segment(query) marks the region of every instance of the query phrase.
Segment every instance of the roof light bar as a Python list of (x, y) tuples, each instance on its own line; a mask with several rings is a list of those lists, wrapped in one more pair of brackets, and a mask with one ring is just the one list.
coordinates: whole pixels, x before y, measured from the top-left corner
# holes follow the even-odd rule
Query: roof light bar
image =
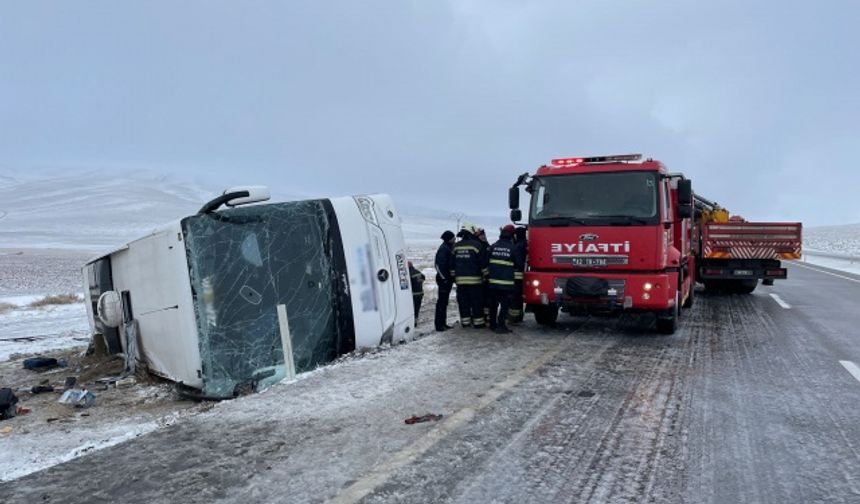
[(642, 154), (626, 154), (624, 155), (613, 155), (607, 156), (585, 157), (560, 158), (551, 160), (551, 165), (555, 167), (563, 167), (591, 163), (599, 163), (623, 161), (637, 161), (642, 158)]

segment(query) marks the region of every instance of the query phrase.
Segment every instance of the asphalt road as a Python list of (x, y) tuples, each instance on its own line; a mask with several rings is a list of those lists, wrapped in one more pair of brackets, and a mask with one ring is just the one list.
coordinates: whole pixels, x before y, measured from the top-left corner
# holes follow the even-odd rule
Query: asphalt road
[[(163, 430), (0, 486), (0, 496), (7, 502), (609, 502), (761, 503), (810, 502), (860, 502), (860, 353), (860, 277), (793, 264), (789, 279), (747, 295), (699, 295), (673, 337), (650, 333), (645, 316), (562, 318), (558, 328), (547, 330), (528, 322), (509, 336), (459, 329), (337, 365), (262, 394), (220, 404), (213, 410)], [(404, 425), (405, 416), (431, 411), (445, 414), (439, 422)]]

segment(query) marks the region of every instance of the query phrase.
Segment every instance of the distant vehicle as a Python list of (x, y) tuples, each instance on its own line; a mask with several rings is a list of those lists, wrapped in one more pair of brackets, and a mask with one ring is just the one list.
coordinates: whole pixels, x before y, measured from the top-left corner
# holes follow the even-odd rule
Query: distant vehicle
[[(102, 336), (111, 353), (136, 352), (152, 373), (176, 382), (188, 393), (207, 398), (228, 398), (249, 390), (259, 390), (297, 372), (307, 371), (358, 348), (412, 339), (413, 305), (400, 218), (389, 195), (374, 195), (236, 206), (268, 200), (268, 189), (259, 186), (231, 189), (202, 208), (196, 215), (187, 216), (86, 264), (83, 268), (91, 329)], [(217, 210), (223, 204), (233, 208)]]
[(760, 277), (770, 281), (787, 276), (778, 259), (800, 257), (800, 224), (723, 223), (717, 220), (718, 206), (693, 194), (691, 181), (679, 173), (669, 173), (661, 162), (651, 159), (641, 161), (641, 154), (555, 159), (548, 165), (541, 166), (533, 176), (527, 173), (521, 175), (509, 191), (511, 220), (522, 220), (519, 204), (519, 187), (524, 186), (530, 195), (527, 268), (524, 277), (524, 297), (528, 310), (533, 312), (538, 324), (554, 324), (560, 310), (614, 312), (626, 310), (655, 312), (657, 331), (674, 334), (682, 307), (692, 307), (695, 281), (699, 275), (708, 287), (729, 287), (738, 292), (751, 292)]

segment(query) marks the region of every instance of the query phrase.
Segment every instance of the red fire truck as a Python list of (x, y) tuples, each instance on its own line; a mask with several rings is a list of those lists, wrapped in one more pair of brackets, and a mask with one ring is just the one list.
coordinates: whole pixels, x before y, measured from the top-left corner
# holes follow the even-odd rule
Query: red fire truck
[[(728, 214), (716, 205), (693, 194), (690, 180), (678, 173), (669, 173), (661, 162), (651, 159), (642, 160), (639, 154), (554, 159), (549, 165), (541, 166), (533, 176), (525, 172), (508, 191), (511, 220), (522, 221), (519, 200), (521, 185), (531, 196), (528, 219), (528, 257), (523, 289), (525, 302), (539, 324), (554, 325), (560, 311), (579, 312), (636, 310), (656, 313), (656, 330), (668, 334), (674, 333), (682, 307), (692, 307), (694, 286), (700, 261), (708, 265), (702, 272), (712, 288), (737, 286), (736, 293), (749, 288), (750, 282), (762, 278), (770, 280), (787, 276), (773, 253), (799, 254), (799, 224), (791, 240), (778, 253), (772, 246), (766, 259), (712, 255), (730, 250), (733, 245), (720, 242), (722, 249), (714, 250), (712, 239), (715, 222)], [(745, 233), (754, 240), (768, 240), (773, 233), (750, 228), (756, 223), (736, 223), (748, 230), (725, 234), (732, 240)], [(744, 246), (745, 251), (757, 247)]]

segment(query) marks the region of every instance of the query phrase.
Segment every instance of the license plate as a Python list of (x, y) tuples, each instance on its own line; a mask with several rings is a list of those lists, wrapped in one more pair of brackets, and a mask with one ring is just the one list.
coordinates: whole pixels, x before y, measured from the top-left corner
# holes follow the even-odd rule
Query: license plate
[(607, 258), (601, 258), (581, 257), (577, 257), (572, 259), (572, 264), (576, 266), (607, 266)]
[(754, 274), (753, 270), (734, 270), (734, 275), (737, 276), (751, 276)]

